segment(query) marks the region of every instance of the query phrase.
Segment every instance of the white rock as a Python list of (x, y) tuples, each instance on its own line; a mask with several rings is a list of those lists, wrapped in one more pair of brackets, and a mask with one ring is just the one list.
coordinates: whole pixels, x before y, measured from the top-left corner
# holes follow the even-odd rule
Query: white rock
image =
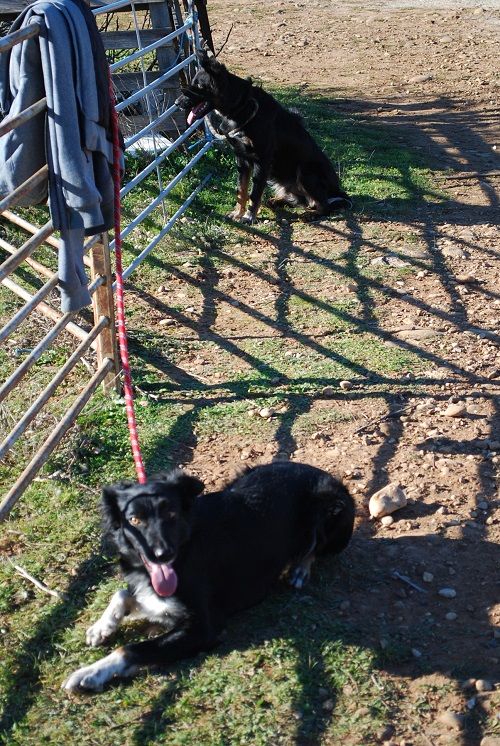
[(422, 652), (419, 650), (413, 647), (411, 651), (413, 656), (418, 659), (422, 657)]
[(444, 412), (443, 411), (444, 416), (451, 417), (461, 417), (467, 413), (467, 409), (463, 403), (456, 403), (454, 404), (450, 404)]
[(387, 527), (394, 523), (394, 519), (392, 515), (387, 515), (381, 518), (381, 524), (385, 527)]
[(451, 599), (456, 597), (456, 590), (452, 588), (448, 588), (446, 587), (439, 590), (438, 593), (442, 597)]
[(458, 729), (462, 729), (464, 722), (464, 718), (462, 714), (449, 711), (445, 711), (438, 716), (438, 721), (450, 727)]
[(340, 381), (339, 385), (342, 390), (347, 391), (352, 389), (353, 388), (353, 384), (349, 381), (345, 380), (341, 381)]
[(372, 518), (381, 518), (390, 514), (407, 505), (407, 498), (401, 486), (397, 483), (390, 483), (383, 488), (372, 495), (369, 502), (369, 511)]
[(478, 692), (482, 692), (491, 691), (494, 689), (493, 683), (490, 681), (483, 679), (478, 679), (475, 683), (475, 687)]
[(265, 407), (259, 410), (259, 416), (263, 418), (268, 418), (272, 417), (274, 413), (274, 409), (267, 407)]
[(448, 621), (454, 621), (456, 620), (458, 616), (457, 613), (453, 612), (449, 612), (445, 615), (445, 619)]
[(422, 576), (423, 581), (427, 583), (431, 583), (434, 579), (434, 577), (432, 573), (428, 572), (424, 572)]

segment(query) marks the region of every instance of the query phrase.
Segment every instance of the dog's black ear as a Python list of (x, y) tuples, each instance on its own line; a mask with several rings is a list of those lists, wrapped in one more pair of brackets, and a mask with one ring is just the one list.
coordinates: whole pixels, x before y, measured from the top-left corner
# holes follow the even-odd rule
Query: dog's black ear
[(121, 523), (121, 513), (118, 501), (119, 489), (116, 485), (108, 485), (103, 487), (101, 499), (104, 517), (111, 527), (115, 529), (119, 527)]
[(212, 74), (216, 74), (221, 72), (226, 69), (223, 64), (218, 61), (211, 51), (207, 48), (203, 48), (196, 51), (196, 55), (198, 63), (203, 69)]
[(199, 479), (180, 470), (179, 470), (170, 475), (170, 483), (177, 488), (180, 494), (183, 506), (185, 510), (189, 510), (195, 498), (203, 492), (204, 488), (204, 483)]

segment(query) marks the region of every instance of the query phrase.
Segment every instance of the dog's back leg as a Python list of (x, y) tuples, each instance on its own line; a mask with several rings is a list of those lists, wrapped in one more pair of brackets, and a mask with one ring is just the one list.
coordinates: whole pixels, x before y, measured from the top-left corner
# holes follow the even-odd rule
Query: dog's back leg
[(270, 164), (266, 161), (255, 163), (253, 171), (252, 190), (251, 190), (249, 207), (246, 211), (241, 220), (243, 223), (252, 224), (254, 223), (261, 204), (262, 197), (267, 181), (269, 174), (269, 170)]
[(233, 219), (239, 219), (244, 215), (248, 198), (248, 192), (251, 168), (250, 164), (247, 160), (237, 157), (238, 182), (237, 189), (237, 203), (235, 209), (227, 215)]

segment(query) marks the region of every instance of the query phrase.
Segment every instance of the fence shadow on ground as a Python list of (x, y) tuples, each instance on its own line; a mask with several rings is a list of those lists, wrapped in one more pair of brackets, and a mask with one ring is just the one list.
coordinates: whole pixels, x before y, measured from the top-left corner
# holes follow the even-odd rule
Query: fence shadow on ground
[[(491, 329), (469, 321), (466, 305), (457, 291), (453, 268), (436, 246), (436, 240), (448, 236), (450, 222), (467, 227), (494, 221), (498, 205), (490, 176), (483, 176), (485, 204), (468, 204), (456, 199), (428, 203), (424, 198), (436, 196), (415, 182), (411, 171), (417, 164), (430, 168), (436, 165), (484, 173), (489, 161), (480, 154), (488, 147), (478, 131), (477, 119), (453, 111), (452, 102), (441, 100), (410, 105), (395, 103), (402, 112), (394, 121), (367, 125), (364, 155), (382, 132), (407, 148), (419, 147), (414, 160), (404, 158), (396, 179), (407, 189), (407, 196), (378, 200), (362, 195), (342, 228), (336, 220), (320, 225), (325, 236), (348, 242), (343, 258), (325, 256), (295, 240), (292, 215), (280, 212), (278, 235), (262, 226), (241, 227), (242, 235), (267, 242), (274, 269), (258, 269), (226, 248), (213, 245), (203, 256), (203, 280), (198, 280), (174, 264), (152, 255), (151, 264), (203, 293), (202, 311), (196, 320), (138, 285), (131, 285), (143, 303), (171, 317), (200, 341), (210, 342), (260, 373), (259, 382), (278, 378), (290, 403), (287, 413), (277, 418), (274, 438), (280, 459), (288, 457), (296, 450), (295, 422), (323, 397), (322, 387), (339, 383), (333, 376), (287, 375), (280, 366), (242, 348), (237, 340), (214, 329), (217, 305), (236, 300), (218, 287), (220, 278), (214, 260), (250, 274), (276, 291), (273, 313), (265, 313), (249, 301), (237, 305), (250, 321), (263, 324), (271, 336), (284, 338), (330, 363), (344, 366), (360, 383), (350, 394), (336, 393), (333, 398), (361, 403), (367, 399), (383, 400), (388, 418), (388, 429), (372, 460), (367, 495), (387, 482), (391, 462), (402, 440), (401, 420), (390, 411), (403, 411), (410, 397), (425, 397), (430, 388), (460, 381), (481, 388), (490, 379), (440, 352), (400, 338), (382, 325), (376, 311), (377, 297), (400, 300), (408, 311), (418, 311), (460, 333), (469, 330), (495, 338)], [(485, 584), (482, 608), (474, 610), (471, 623), (482, 632), (460, 669), (450, 672), (447, 648), (416, 662), (409, 652), (414, 629), (425, 622), (427, 595), (398, 585), (392, 570), (411, 576), (430, 555), (437, 566), (451, 555), (471, 562), (471, 553), (481, 552), (481, 578), (493, 577), (497, 569), (498, 548), (485, 539), (485, 528), (464, 528), (461, 538), (453, 539), (437, 533), (423, 536), (375, 537), (367, 521), (362, 521), (347, 552), (339, 560), (327, 559), (318, 564), (317, 576), (305, 595), (283, 589), (259, 607), (236, 617), (216, 655), (224, 658), (232, 649), (244, 650), (279, 636), (292, 641), (297, 653), (296, 671), (302, 688), (290, 706), (297, 716), (293, 737), (298, 746), (317, 746), (336, 712), (337, 701), (346, 694), (335, 689), (325, 663), (325, 648), (333, 641), (365, 648), (374, 655), (377, 668), (397, 677), (439, 672), (457, 680), (483, 675), (481, 661), (493, 637), (487, 609), (497, 601), (493, 584)], [(141, 378), (140, 361), (145, 360), (172, 379), (157, 398), (158, 405), (177, 403), (181, 391), (189, 390), (191, 409), (179, 416), (168, 434), (159, 434), (148, 455), (150, 465), (180, 461), (188, 465), (198, 442), (195, 428), (202, 412), (216, 404), (261, 397), (263, 389), (254, 391), (252, 377), (242, 382), (230, 374), (222, 381), (207, 385), (189, 370), (172, 363), (163, 352), (152, 353), (142, 337), (131, 340), (140, 388), (152, 394), (160, 387)], [(359, 272), (359, 257), (372, 240), (365, 236), (366, 220), (384, 222), (394, 216), (417, 231), (426, 248), (424, 258), (400, 254), (414, 269), (430, 269), (447, 299), (447, 310), (428, 299), (397, 293), (392, 283)], [(392, 345), (446, 371), (439, 379), (429, 373), (386, 375), (327, 346), (324, 338), (290, 325), (290, 298), (299, 298), (361, 333)], [(327, 299), (295, 287), (287, 266), (299, 257), (327, 272), (356, 284), (357, 313), (339, 309)], [(8, 730), (27, 713), (41, 684), (37, 670), (33, 678), (30, 651), (33, 645), (45, 645), (44, 660), (56, 654), (55, 643), (46, 645), (46, 621), (18, 654), (20, 681), (24, 682), (24, 705), (19, 710), (17, 689), (9, 692), (2, 723)], [(182, 696), (181, 679), (169, 681), (158, 698), (151, 702), (131, 738), (139, 746), (150, 744), (176, 726), (162, 716), (167, 705)], [(51, 622), (59, 630), (71, 623), (86, 601), (97, 571), (91, 561), (80, 568), (86, 591), (76, 579), (70, 586), (71, 610), (55, 607)], [(465, 733), (457, 736), (457, 744), (479, 744), (486, 714), (479, 704), (470, 716)], [(475, 499), (494, 499), (493, 465), (485, 459), (477, 466), (481, 488)], [(402, 623), (387, 613), (383, 605), (397, 587), (406, 594)], [(375, 102), (345, 101), (340, 111), (372, 115)], [(317, 128), (326, 147), (330, 113), (323, 100), (315, 106), (324, 108)], [(456, 244), (493, 258), (495, 252), (451, 235)], [(465, 456), (478, 453), (478, 443), (449, 442)], [(380, 640), (392, 637), (405, 653), (381, 649)], [(475, 290), (488, 302), (499, 294), (480, 285)], [(488, 437), (497, 437), (499, 410), (490, 422)], [(319, 689), (330, 691), (331, 709), (325, 710)], [(351, 611), (346, 617), (339, 604), (351, 598)], [(424, 508), (409, 507), (407, 516), (420, 516)], [(433, 112), (433, 126), (426, 129), (426, 109)], [(294, 383), (306, 387), (304, 392), (286, 388)], [(424, 450), (433, 448), (432, 438), (420, 444)], [(191, 661), (178, 667), (181, 672), (196, 665)], [(347, 137), (353, 122), (346, 121), (343, 137)], [(447, 140), (446, 151), (435, 134)], [(478, 389), (498, 407), (498, 401)]]

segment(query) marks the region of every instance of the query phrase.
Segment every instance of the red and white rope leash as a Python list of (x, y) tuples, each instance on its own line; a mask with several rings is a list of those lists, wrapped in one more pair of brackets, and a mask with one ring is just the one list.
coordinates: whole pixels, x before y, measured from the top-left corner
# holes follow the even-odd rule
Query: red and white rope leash
[(134, 401), (125, 320), (121, 233), (120, 166), (120, 155), (118, 117), (115, 106), (115, 98), (110, 73), (109, 76), (109, 93), (112, 117), (113, 147), (114, 214), (114, 246), (116, 262), (116, 303), (119, 349), (123, 372), (124, 395), (131, 448), (139, 483), (143, 483), (147, 481), (145, 470), (138, 438), (137, 427), (134, 408)]

